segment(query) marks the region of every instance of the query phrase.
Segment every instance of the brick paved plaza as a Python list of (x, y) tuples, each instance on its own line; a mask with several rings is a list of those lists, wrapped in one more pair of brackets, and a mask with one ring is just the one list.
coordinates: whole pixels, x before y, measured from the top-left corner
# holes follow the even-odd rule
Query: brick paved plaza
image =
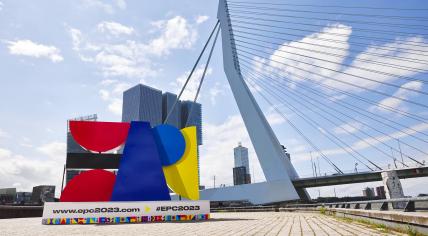
[(372, 229), (368, 226), (356, 223), (349, 223), (327, 216), (315, 213), (261, 212), (252, 212), (250, 213), (213, 213), (211, 221), (197, 222), (152, 223), (134, 224), (108, 225), (73, 225), (57, 226), (41, 225), (41, 218), (9, 219), (0, 220), (0, 235), (20, 235), (41, 235), (45, 236), (70, 235), (150, 235), (261, 235), (401, 235), (399, 234), (386, 234), (379, 230)]

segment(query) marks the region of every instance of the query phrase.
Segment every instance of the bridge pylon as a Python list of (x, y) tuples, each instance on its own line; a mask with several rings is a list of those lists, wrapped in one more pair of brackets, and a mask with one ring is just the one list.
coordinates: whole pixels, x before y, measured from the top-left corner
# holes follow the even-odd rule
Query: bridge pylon
[[(290, 160), (285, 154), (281, 145), (254, 97), (243, 79), (236, 50), (233, 32), (226, 0), (219, 0), (218, 13), (218, 19), (220, 23), (222, 43), (224, 70), (234, 97), (256, 153), (267, 182), (256, 184), (249, 184), (249, 186), (236, 186), (223, 189), (217, 189), (215, 194), (210, 194), (212, 200), (217, 200), (213, 195), (226, 199), (228, 194), (234, 201), (241, 195), (238, 191), (247, 191), (247, 194), (259, 194), (258, 203), (268, 203), (273, 200), (271, 195), (276, 195), (274, 198), (276, 202), (303, 199), (310, 199), (308, 194), (305, 189), (296, 189), (291, 180), (297, 179), (298, 175)], [(258, 184), (263, 184), (264, 188), (257, 189)], [(261, 191), (261, 189), (269, 189), (268, 193)], [(241, 196), (246, 200), (245, 196)]]

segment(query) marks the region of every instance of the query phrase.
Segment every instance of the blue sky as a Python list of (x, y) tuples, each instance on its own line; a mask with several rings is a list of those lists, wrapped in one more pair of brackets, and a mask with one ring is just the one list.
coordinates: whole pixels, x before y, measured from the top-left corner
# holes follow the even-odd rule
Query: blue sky
[[(53, 2), (49, 1), (15, 1), (0, 0), (0, 77), (2, 83), (0, 97), (0, 187), (16, 186), (19, 190), (30, 190), (34, 184), (55, 184), (59, 187), (65, 156), (66, 119), (96, 113), (102, 121), (121, 121), (121, 92), (140, 82), (162, 90), (177, 93), (216, 21), (217, 1), (174, 1), (84, 0)], [(240, 141), (250, 148), (250, 167), (257, 182), (263, 182), (264, 178), (223, 72), (220, 42), (216, 48), (199, 101), (203, 104), (204, 144), (201, 150), (201, 183), (212, 187), (212, 178), (216, 175), (217, 184), (232, 184), (233, 148)], [(313, 151), (297, 133), (256, 94), (261, 106), (272, 125), (281, 143), (288, 147), (297, 170), (303, 177), (312, 175), (309, 152)], [(355, 161), (325, 139), (319, 131), (313, 129), (291, 112), (284, 109), (291, 120), (303, 130), (344, 170), (353, 170)], [(370, 35), (354, 29), (362, 26), (344, 22), (347, 18), (337, 15), (332, 22), (312, 21), (320, 26), (312, 31), (279, 43), (288, 46), (297, 41), (314, 39), (314, 33), (338, 31), (349, 36), (348, 40), (355, 42), (354, 34)], [(380, 137), (383, 136), (349, 119), (340, 126), (334, 126), (303, 109), (306, 114), (320, 122), (323, 128), (329, 130), (348, 143), (358, 145), (357, 141), (341, 130), (346, 129), (363, 136), (361, 130)], [(394, 104), (406, 111), (427, 117), (427, 111), (416, 106), (396, 102), (383, 97), (345, 87), (339, 87), (350, 92), (382, 102)], [(385, 7), (428, 8), (418, 1), (361, 1), (359, 5)], [(428, 128), (422, 124), (384, 111), (374, 111), (383, 116), (388, 117), (409, 127), (415, 127), (424, 133)], [(427, 182), (425, 178), (416, 180), (403, 181), (407, 195), (428, 191), (418, 184)], [(377, 87), (367, 84), (390, 94), (396, 94), (426, 104), (426, 97), (415, 94), (401, 94), (398, 88)], [(392, 163), (372, 148), (362, 147), (360, 151), (383, 166)], [(406, 136), (401, 136), (393, 130), (382, 127), (382, 130), (428, 152), (427, 144)], [(342, 195), (360, 194), (364, 183), (353, 187), (339, 186), (335, 190)], [(427, 30), (417, 30), (413, 36), (425, 45)], [(198, 83), (191, 82), (189, 90), (184, 93), (185, 99), (192, 99)], [(355, 49), (357, 54), (366, 52), (370, 47), (356, 47), (350, 42), (350, 50)], [(421, 160), (426, 156), (404, 147), (405, 151)], [(397, 35), (383, 36), (390, 44), (397, 43)], [(321, 195), (329, 196), (333, 194), (332, 188), (322, 188)], [(332, 171), (325, 162), (320, 161), (322, 173)], [(381, 78), (401, 86), (405, 84), (393, 78)], [(408, 75), (422, 80), (428, 74), (424, 73)], [(426, 16), (426, 12), (404, 13), (421, 16)], [(332, 86), (341, 86), (326, 80), (319, 81)], [(344, 5), (345, 1), (331, 1), (324, 3), (339, 4)], [(414, 85), (419, 90), (426, 91), (425, 85)], [(200, 66), (193, 81), (203, 72)], [(367, 110), (373, 109), (364, 104), (356, 104)], [(280, 52), (267, 49), (268, 54), (273, 55)], [(311, 195), (318, 196), (318, 190), (311, 189)], [(375, 13), (402, 14), (395, 12), (381, 11)], [(396, 140), (389, 140), (388, 144), (397, 146)], [(353, 63), (351, 57), (346, 57), (345, 63)], [(319, 89), (330, 96), (338, 95)], [(345, 101), (354, 102), (350, 97), (344, 97)], [(327, 74), (338, 79), (344, 79), (337, 75)], [(317, 1), (304, 1), (311, 5)], [(300, 82), (290, 74), (290, 79)], [(355, 117), (366, 123), (363, 117)], [(370, 186), (380, 184), (371, 182)], [(425, 72), (428, 68), (419, 68)]]

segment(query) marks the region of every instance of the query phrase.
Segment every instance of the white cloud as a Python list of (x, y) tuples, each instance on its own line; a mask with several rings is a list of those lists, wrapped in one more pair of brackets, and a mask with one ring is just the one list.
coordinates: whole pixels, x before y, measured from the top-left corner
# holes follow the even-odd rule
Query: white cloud
[(208, 20), (209, 18), (209, 16), (204, 15), (200, 15), (196, 17), (196, 22), (197, 24), (201, 24)]
[(107, 110), (111, 112), (116, 115), (120, 116), (122, 113), (122, 98), (123, 92), (131, 87), (131, 85), (127, 83), (116, 81), (118, 80), (105, 80), (101, 82), (101, 87), (103, 87), (99, 90), (99, 94), (102, 100), (108, 103)]
[(204, 145), (201, 146), (200, 160), (201, 184), (209, 187), (213, 187), (213, 176), (216, 175), (216, 185), (219, 186), (221, 184), (231, 185), (233, 181), (232, 171), (234, 163), (233, 154), (233, 148), (237, 146), (238, 142), (242, 142), (243, 145), (248, 147), (249, 149), (250, 168), (253, 181), (255, 176), (257, 182), (265, 181), (264, 175), (261, 169), (242, 119), (240, 115), (229, 116), (223, 123), (216, 124), (207, 122), (203, 126), (204, 138)]
[[(393, 42), (375, 46), (370, 46), (355, 58), (364, 60), (377, 61), (389, 64), (399, 64), (403, 62), (398, 58), (410, 58), (416, 61), (421, 61), (428, 60), (428, 54), (422, 55), (415, 55), (412, 50), (420, 50), (420, 46), (414, 46), (415, 42), (419, 44), (423, 47), (428, 47), (428, 43), (421, 37), (411, 37), (407, 38), (400, 38)], [(352, 67), (346, 67), (341, 70), (345, 73), (352, 74), (382, 82), (386, 82), (390, 83), (398, 79), (399, 76), (412, 77), (418, 73), (417, 71), (412, 71), (376, 64), (369, 62), (363, 62), (358, 60), (354, 60), (351, 65)], [(349, 83), (356, 84), (365, 88), (375, 89), (383, 85), (379, 83), (338, 73), (333, 76), (338, 80), (345, 80)], [(343, 89), (353, 91), (360, 91), (362, 90), (342, 83), (340, 83), (330, 80), (328, 80), (324, 83), (330, 85)], [(406, 66), (415, 68), (417, 70), (424, 71), (428, 71), (428, 65), (405, 61)], [(355, 68), (356, 67), (385, 72), (388, 74), (381, 74), (367, 71)], [(392, 48), (387, 51), (379, 49), (379, 47)], [(372, 53), (379, 54), (379, 56), (371, 55)], [(387, 75), (391, 74), (396, 76)]]
[(1, 1), (0, 3), (0, 12), (3, 8), (3, 4), (4, 5)]
[[(68, 28), (72, 41), (73, 49), (82, 61), (90, 63), (94, 63), (105, 77), (121, 76), (131, 78), (137, 78), (142, 79), (149, 76), (154, 77), (161, 70), (152, 64), (152, 60), (169, 54), (172, 49), (190, 49), (196, 41), (198, 35), (196, 30), (193, 25), (188, 24), (186, 19), (180, 16), (176, 16), (167, 20), (153, 22), (152, 25), (156, 28), (155, 33), (159, 35), (146, 42), (142, 42), (128, 39), (112, 43), (108, 37), (101, 37), (101, 42), (93, 42), (85, 37), (80, 30), (73, 28)], [(135, 29), (113, 22), (103, 22), (98, 25), (98, 31), (108, 32), (114, 35), (126, 34), (130, 36)]]
[(359, 131), (363, 126), (361, 123), (355, 122), (351, 122), (349, 123), (343, 124), (333, 129), (334, 133), (339, 134), (344, 134), (355, 133)]
[(12, 152), (9, 150), (0, 148), (0, 158), (7, 158), (11, 156)]
[(30, 158), (20, 155), (9, 150), (0, 148), (0, 162), (2, 163), (0, 166), (0, 186), (15, 186), (19, 188), (18, 191), (31, 191), (33, 186), (38, 185), (55, 185), (57, 194), (60, 192), (61, 180), (62, 172), (66, 154), (65, 147), (65, 143), (56, 142), (52, 142), (35, 149), (35, 153), (40, 153), (41, 157), (34, 157)]
[(143, 78), (149, 76), (153, 76), (157, 73), (153, 68), (151, 61), (147, 52), (148, 50), (146, 45), (137, 42), (133, 40), (127, 40), (124, 42), (119, 44), (101, 43), (94, 43), (87, 40), (83, 35), (80, 30), (70, 27), (69, 32), (72, 39), (73, 50), (77, 53), (80, 59), (85, 62), (94, 63), (105, 77), (123, 76), (130, 78)]
[(10, 54), (15, 55), (19, 55), (32, 57), (39, 58), (47, 58), (51, 60), (53, 62), (59, 62), (63, 61), (63, 57), (62, 57), (59, 49), (53, 46), (46, 45), (40, 44), (33, 42), (30, 40), (19, 40), (15, 41), (9, 41), (7, 42), (9, 51)]
[(412, 96), (418, 96), (417, 92), (408, 90), (409, 89), (419, 91), (423, 88), (423, 83), (418, 81), (413, 81), (405, 84), (400, 87), (393, 95), (395, 97), (389, 97), (384, 99), (379, 102), (377, 106), (374, 106), (369, 109), (373, 110), (377, 110), (385, 112), (390, 111), (381, 107), (386, 107), (395, 109), (400, 108), (401, 111), (402, 110), (406, 110), (406, 108), (405, 107), (399, 108), (403, 105), (403, 100), (399, 100), (402, 99), (407, 99)]
[(3, 130), (1, 128), (0, 130), (0, 140), (1, 138), (5, 138), (9, 137), (9, 134)]
[[(81, 6), (85, 8), (97, 8), (101, 9), (105, 12), (109, 14), (113, 14), (115, 11), (114, 6), (104, 2), (106, 1), (96, 0), (81, 0)], [(126, 5), (125, 6), (126, 8)]]
[[(320, 32), (311, 34), (300, 40), (287, 43), (285, 43), (276, 50), (270, 57), (268, 62), (275, 72), (285, 76), (295, 81), (301, 81), (303, 80), (294, 74), (319, 81), (324, 79), (314, 76), (315, 72), (324, 76), (331, 77), (335, 75), (334, 72), (322, 69), (314, 66), (325, 66), (326, 63), (312, 58), (318, 58), (325, 60), (333, 61), (339, 64), (343, 62), (344, 58), (348, 55), (349, 44), (347, 42), (352, 32), (352, 28), (348, 26), (340, 24), (336, 24), (325, 27)], [(337, 38), (336, 34), (344, 35), (339, 38), (345, 43), (341, 44), (323, 40), (333, 40)], [(327, 67), (336, 70), (340, 70), (342, 66), (335, 64), (327, 64)], [(327, 48), (324, 46), (341, 48), (341, 50)], [(332, 56), (324, 53), (338, 54), (339, 57)], [(264, 63), (263, 59), (256, 58), (255, 60)], [(304, 72), (293, 67), (295, 67), (311, 72)], [(326, 53), (311, 52), (313, 51), (320, 51)], [(297, 61), (302, 61), (309, 64), (301, 63)], [(295, 55), (299, 54), (304, 56)]]
[(99, 94), (100, 94), (102, 100), (107, 101), (110, 99), (110, 92), (104, 89), (100, 89), (102, 90), (99, 90)]
[(133, 27), (129, 27), (116, 22), (108, 21), (103, 21), (97, 25), (97, 29), (101, 32), (105, 32), (111, 34), (115, 36), (124, 35), (129, 35), (133, 34), (135, 30), (134, 29)]
[[(187, 85), (185, 90), (184, 90), (180, 100), (189, 100), (193, 101), (195, 97), (198, 87), (199, 86), (201, 77), (202, 77), (205, 65), (200, 65), (194, 72)], [(187, 71), (182, 75), (177, 78), (175, 83), (172, 83), (172, 85), (180, 90), (184, 85), (191, 71)], [(212, 74), (212, 68), (208, 67), (205, 77), (204, 81), (206, 81), (207, 77)], [(200, 93), (198, 97), (198, 101), (202, 98), (202, 94)], [(216, 94), (214, 93), (214, 95), (218, 95)]]
[(195, 28), (187, 22), (187, 20), (181, 16), (176, 16), (168, 20), (157, 21), (151, 24), (155, 26), (161, 31), (161, 35), (157, 38), (153, 40), (149, 43), (149, 47), (152, 52), (157, 55), (165, 55), (169, 54), (171, 49), (186, 49), (191, 48), (196, 41), (198, 36), (198, 34)]
[(37, 150), (47, 156), (48, 156), (53, 159), (59, 159), (63, 160), (66, 154), (66, 144), (63, 142), (50, 142), (52, 143), (48, 143), (37, 148)]
[(113, 99), (111, 103), (108, 106), (108, 110), (113, 113), (117, 115), (121, 115), (122, 113), (122, 99), (118, 99), (116, 98), (114, 99)]
[(212, 86), (209, 90), (211, 104), (214, 105), (216, 104), (216, 98), (220, 95), (224, 95), (224, 86), (223, 86), (218, 82), (216, 82), (214, 86)]
[(284, 117), (281, 116), (277, 111), (278, 107), (270, 107), (265, 114), (266, 118), (271, 126), (276, 125), (283, 124), (285, 121)]
[[(400, 76), (411, 77), (422, 71), (428, 71), (428, 65), (420, 63), (406, 61), (406, 66), (415, 68), (416, 70), (405, 70), (394, 67), (372, 63), (369, 61), (377, 61), (387, 64), (399, 64), (403, 62), (398, 58), (410, 58), (416, 61), (421, 61), (428, 60), (428, 54), (414, 54), (412, 50), (419, 50), (423, 47), (428, 47), (428, 43), (421, 37), (398, 38), (392, 42), (379, 45), (371, 44), (363, 51), (357, 55), (355, 60), (351, 61), (350, 66), (343, 65), (344, 59), (348, 56), (350, 44), (349, 39), (352, 34), (352, 28), (342, 24), (336, 24), (327, 26), (318, 32), (309, 35), (299, 40), (285, 43), (272, 53), (268, 59), (264, 59), (257, 57), (253, 58), (255, 71), (261, 71), (257, 68), (262, 68), (262, 72), (273, 72), (291, 79), (297, 82), (304, 81), (301, 77), (344, 90), (356, 92), (365, 91), (349, 84), (357, 85), (363, 88), (374, 89), (379, 87), (386, 82), (390, 83), (400, 78)], [(263, 66), (263, 63), (268, 63), (270, 67)], [(389, 50), (378, 49), (383, 47)], [(377, 73), (372, 71), (379, 71), (382, 73)], [(338, 81), (346, 81), (346, 83), (342, 83)], [(421, 45), (416, 47), (415, 43)], [(341, 49), (340, 50), (331, 48), (332, 47)], [(350, 76), (357, 75), (358, 77)], [(360, 77), (369, 78), (364, 79)]]
[[(404, 129), (391, 133), (387, 135), (373, 136), (373, 138), (369, 137), (358, 141), (349, 145), (352, 149), (357, 151), (362, 150), (387, 142), (391, 140), (399, 139), (401, 140), (411, 135), (415, 135), (418, 132), (422, 132), (428, 130), (428, 124), (420, 123)], [(322, 153), (329, 157), (348, 153), (344, 149), (338, 148), (333, 149), (327, 149), (321, 150)], [(293, 160), (300, 161), (305, 161), (310, 160), (310, 156), (307, 155), (307, 153), (296, 153), (294, 156), (300, 157)], [(314, 152), (314, 156), (319, 156), (319, 153)], [(352, 152), (351, 148), (346, 148), (347, 151)]]
[(115, 1), (118, 8), (122, 10), (126, 9), (127, 8), (127, 4), (125, 0), (117, 0)]
[(356, 142), (353, 146), (358, 149), (363, 149), (369, 147), (368, 143), (375, 145), (379, 144), (384, 143), (393, 139), (401, 139), (410, 135), (418, 134), (416, 133), (418, 132), (422, 132), (426, 130), (428, 130), (428, 124), (424, 123), (420, 123), (412, 126), (408, 128), (402, 130), (401, 132), (399, 131), (386, 135), (377, 136), (373, 138), (367, 138), (363, 140)]
[[(233, 183), (232, 171), (234, 163), (234, 159), (233, 149), (240, 142), (249, 149), (250, 172), (252, 181), (261, 182), (266, 181), (261, 167), (245, 126), (240, 114), (227, 117), (227, 119), (220, 123), (215, 123), (205, 122), (203, 127), (204, 143), (201, 147), (200, 159), (201, 175), (201, 183), (211, 188), (213, 184), (212, 177), (216, 175), (216, 185), (223, 184), (229, 185)], [(271, 126), (281, 125), (286, 121), (271, 107), (266, 114), (266, 118)], [(305, 146), (296, 140), (284, 140), (287, 144), (288, 150), (292, 153), (306, 150)]]

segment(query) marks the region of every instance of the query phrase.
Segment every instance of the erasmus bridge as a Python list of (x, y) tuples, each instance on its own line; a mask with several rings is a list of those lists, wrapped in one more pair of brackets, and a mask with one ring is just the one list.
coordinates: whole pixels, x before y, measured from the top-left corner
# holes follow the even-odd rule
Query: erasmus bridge
[[(266, 179), (266, 182), (203, 190), (200, 198), (215, 201), (246, 200), (258, 204), (302, 199), (307, 200), (309, 196), (305, 188), (376, 181), (383, 181), (382, 174), (392, 170), (395, 178), (412, 178), (428, 176), (428, 170), (424, 160), (427, 156), (428, 134), (419, 128), (428, 125), (426, 118), (428, 92), (424, 90), (428, 81), (423, 79), (428, 69), (428, 44), (425, 39), (428, 27), (417, 22), (426, 23), (427, 19), (418, 15), (418, 9), (375, 8), (361, 7), (360, 12), (371, 12), (366, 14), (347, 13), (347, 6), (318, 6), (246, 1), (233, 1), (219, 0), (218, 20), (179, 95), (179, 99), (207, 48), (211, 43), (211, 48), (194, 100), (197, 100), (217, 39), (221, 37), (224, 68), (229, 84)], [(335, 172), (331, 175), (300, 178), (257, 102), (265, 102), (300, 136), (319, 158)], [(332, 159), (314, 139), (314, 135), (321, 137), (332, 144), (347, 157)], [(326, 124), (339, 128), (341, 133), (348, 135), (370, 150), (370, 155), (363, 153), (361, 149), (332, 132), (330, 128), (322, 128)], [(363, 172), (345, 173), (343, 165), (349, 163), (365, 167)], [(313, 131), (309, 135), (290, 118), (291, 114)], [(386, 15), (372, 14), (378, 11), (393, 13)], [(389, 168), (383, 167), (388, 162)]]

